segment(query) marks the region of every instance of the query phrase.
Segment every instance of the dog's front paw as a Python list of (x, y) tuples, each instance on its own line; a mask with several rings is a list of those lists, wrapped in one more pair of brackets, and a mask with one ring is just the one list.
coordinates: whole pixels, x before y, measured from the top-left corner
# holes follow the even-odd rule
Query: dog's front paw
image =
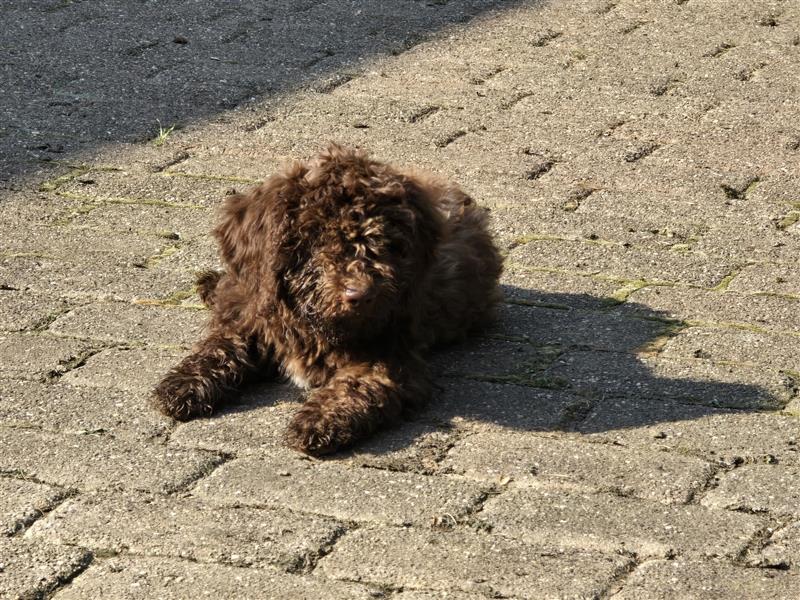
[(287, 445), (306, 454), (317, 456), (331, 453), (352, 443), (353, 439), (353, 433), (349, 424), (341, 418), (324, 409), (323, 405), (311, 399), (299, 410), (288, 427), (285, 436)]
[(210, 415), (213, 411), (214, 407), (209, 398), (207, 388), (202, 379), (177, 372), (171, 372), (159, 383), (153, 391), (151, 402), (155, 408), (165, 415), (180, 421), (186, 421), (197, 417)]

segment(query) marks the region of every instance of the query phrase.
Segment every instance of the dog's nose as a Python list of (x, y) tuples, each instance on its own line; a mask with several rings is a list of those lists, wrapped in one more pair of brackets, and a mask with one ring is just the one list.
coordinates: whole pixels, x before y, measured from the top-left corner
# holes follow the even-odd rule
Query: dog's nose
[(367, 299), (367, 289), (365, 288), (347, 286), (342, 294), (344, 302), (350, 306), (356, 306)]

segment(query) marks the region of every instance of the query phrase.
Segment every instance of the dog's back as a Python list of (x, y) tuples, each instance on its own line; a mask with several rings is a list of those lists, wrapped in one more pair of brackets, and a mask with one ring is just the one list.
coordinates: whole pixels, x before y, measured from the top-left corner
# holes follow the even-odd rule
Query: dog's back
[(493, 307), (500, 298), (497, 282), (502, 270), (502, 259), (488, 231), (488, 216), (486, 210), (476, 205), (472, 199), (455, 186), (448, 186), (433, 200), (446, 219), (442, 238), (439, 243), (424, 286), (423, 310), (420, 326), (420, 330), (428, 346), (445, 344), (462, 339), (471, 330), (484, 324), (489, 318)]

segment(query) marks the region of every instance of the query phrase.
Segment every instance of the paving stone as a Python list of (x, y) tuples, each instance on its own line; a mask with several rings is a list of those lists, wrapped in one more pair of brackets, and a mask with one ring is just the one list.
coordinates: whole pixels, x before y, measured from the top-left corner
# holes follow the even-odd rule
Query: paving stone
[(4, 450), (0, 459), (0, 473), (18, 473), (48, 483), (83, 490), (117, 487), (134, 490), (164, 492), (175, 490), (212, 470), (221, 461), (218, 456), (201, 452), (166, 448), (152, 443), (133, 441), (94, 434), (76, 435), (59, 435), (31, 430), (0, 428), (0, 441)]
[(182, 292), (188, 291), (193, 288), (197, 273), (203, 271), (211, 269), (225, 269), (220, 259), (216, 242), (211, 234), (198, 236), (190, 241), (180, 243), (175, 252), (170, 254), (161, 260), (154, 270), (171, 275), (175, 281), (182, 282), (188, 273), (191, 277), (191, 282), (188, 286), (178, 289)]
[(446, 514), (457, 517), (470, 511), (484, 495), (481, 484), (454, 478), (429, 477), (412, 473), (392, 472), (369, 468), (358, 468), (332, 462), (310, 461), (286, 450), (263, 457), (245, 457), (224, 465), (199, 483), (193, 491), (198, 497), (214, 505), (250, 505), (281, 508), (328, 515), (341, 520), (386, 522), (396, 524), (415, 522), (429, 524), (436, 518)]
[(577, 427), (577, 431), (623, 446), (649, 448), (699, 456), (711, 461), (720, 461), (732, 465), (744, 462), (753, 463), (778, 461), (785, 464), (800, 464), (800, 443), (797, 418), (770, 412), (733, 411), (658, 399), (632, 398), (616, 398), (601, 401)]
[(439, 463), (459, 435), (458, 430), (448, 425), (419, 422), (401, 422), (395, 426), (380, 432), (354, 447), (342, 457), (355, 466), (373, 468), (392, 471), (417, 473), (431, 475), (439, 471)]
[(424, 419), (430, 419), (473, 430), (506, 430), (551, 431), (560, 427), (574, 407), (585, 403), (584, 399), (558, 390), (540, 389), (523, 385), (511, 385), (492, 381), (522, 382), (543, 387), (560, 387), (560, 382), (533, 375), (524, 374), (524, 378), (515, 373), (509, 376), (475, 374), (475, 378), (484, 378), (489, 381), (478, 381), (443, 378), (438, 381), (442, 389), (441, 395), (432, 401), (428, 409), (420, 417)]
[(800, 398), (796, 397), (784, 407), (784, 414), (792, 415), (792, 416), (796, 417), (800, 416)]
[(800, 515), (800, 467), (776, 465), (746, 465), (719, 477), (719, 484), (708, 492), (701, 502), (704, 506), (759, 513), (767, 512), (773, 515)]
[(137, 267), (132, 263), (145, 264), (152, 255), (129, 261), (120, 261), (110, 254), (84, 256), (79, 260), (65, 260), (42, 256), (23, 255), (0, 259), (0, 286), (23, 289), (30, 293), (40, 293), (84, 301), (134, 301), (140, 299), (164, 299), (191, 288), (194, 281), (194, 274), (190, 272)]
[(96, 228), (113, 231), (132, 232), (159, 237), (167, 241), (177, 241), (184, 242), (207, 234), (213, 227), (213, 215), (211, 210), (201, 208), (178, 206), (167, 206), (119, 203), (103, 204), (79, 204), (77, 209), (64, 215), (63, 219), (69, 219), (73, 226)]
[(19, 290), (0, 290), (0, 330), (7, 331), (19, 331), (36, 327), (45, 324), (55, 315), (69, 309), (71, 305), (68, 301), (52, 297), (46, 297)]
[(64, 490), (45, 485), (24, 480), (0, 477), (0, 535), (11, 535), (23, 529), (42, 515), (46, 511), (57, 505), (59, 501), (65, 497)]
[(447, 590), (441, 590), (436, 592), (424, 591), (402, 591), (394, 597), (400, 600), (437, 600), (441, 599), (446, 600), (480, 600), (486, 596)]
[(489, 500), (478, 515), (479, 523), (488, 525), (492, 533), (534, 544), (559, 544), (567, 548), (588, 549), (612, 553), (633, 552), (639, 557), (703, 556), (708, 557), (721, 556), (736, 557), (764, 524), (759, 517), (712, 510), (697, 506), (673, 506), (605, 494), (535, 488), (520, 490), (509, 490)]
[(628, 564), (628, 559), (615, 555), (589, 552), (565, 552), (471, 531), (432, 532), (410, 528), (402, 529), (359, 529), (344, 536), (337, 544), (335, 551), (321, 560), (319, 567), (325, 575), (336, 579), (401, 586), (405, 589), (451, 590), (517, 597), (592, 597), (598, 595), (615, 575)]
[(274, 569), (240, 568), (226, 565), (206, 564), (171, 558), (119, 557), (96, 563), (68, 586), (53, 597), (58, 600), (88, 600), (104, 597), (117, 598), (121, 600), (182, 600), (188, 597), (231, 598), (290, 600), (367, 600), (375, 597), (369, 588), (351, 583), (343, 583), (307, 576), (285, 574)]
[(554, 269), (586, 274), (599, 274), (624, 280), (641, 280), (675, 282), (709, 288), (718, 284), (736, 265), (732, 263), (722, 264), (698, 257), (641, 248), (627, 249), (621, 245), (565, 240), (545, 240), (531, 241), (509, 252), (508, 261), (519, 262), (532, 267)]
[(750, 562), (762, 566), (784, 568), (788, 567), (797, 570), (800, 565), (800, 522), (794, 522), (773, 534), (764, 548), (748, 557)]
[[(185, 177), (177, 177), (165, 172), (151, 173), (127, 168), (123, 170), (96, 170), (88, 169), (82, 174), (58, 186), (57, 192), (84, 202), (112, 207), (133, 207), (167, 209), (184, 206), (186, 210), (196, 210), (204, 208), (213, 208), (219, 205), (226, 195), (226, 191), (234, 185), (232, 183), (211, 178), (202, 179)], [(162, 210), (163, 216), (167, 218), (171, 215), (169, 210)]]
[(570, 391), (598, 398), (619, 396), (676, 399), (689, 403), (698, 403), (719, 407), (771, 410), (783, 408), (793, 397), (793, 379), (785, 374), (755, 366), (719, 364), (706, 360), (676, 361), (659, 358), (639, 357), (633, 354), (580, 351), (562, 354), (543, 375), (567, 382)]
[(91, 556), (87, 551), (78, 548), (56, 547), (43, 544), (32, 545), (16, 538), (0, 537), (0, 576), (0, 598), (20, 599), (44, 597), (62, 582), (66, 581), (84, 569), (91, 561)]
[(190, 345), (199, 339), (203, 325), (207, 317), (206, 311), (200, 311), (171, 307), (148, 306), (124, 303), (102, 303), (82, 306), (58, 318), (51, 325), (48, 330), (58, 335), (66, 335), (112, 343), (140, 343), (168, 346)]
[[(356, 9), (342, 0), (239, 4), (236, 9), (212, 3), (4, 2), (4, 94), (0, 98), (0, 329), (43, 329), (61, 312), (60, 302), (124, 301), (184, 306), (123, 310), (89, 308), (62, 316), (58, 325), (100, 350), (47, 389), (21, 379), (39, 379), (45, 373), (7, 375), (9, 388), (0, 403), (0, 463), (8, 460), (72, 485), (170, 488), (188, 460), (162, 465), (154, 452), (206, 457), (200, 447), (268, 463), (277, 472), (295, 459), (282, 447), (281, 435), (296, 406), (289, 386), (262, 387), (260, 399), (246, 398), (217, 417), (179, 425), (163, 448), (141, 440), (163, 431), (148, 411), (136, 413), (162, 365), (151, 346), (184, 347), (196, 339), (203, 313), (182, 320), (196, 271), (219, 263), (209, 234), (213, 213), (231, 187), (241, 190), (272, 172), (282, 160), (314, 154), (329, 138), (371, 149), (378, 158), (429, 169), (459, 182), (492, 216), (492, 227), (504, 253), (506, 305), (486, 338), (444, 353), (442, 393), (418, 421), (400, 424), (325, 462), (292, 491), (300, 510), (318, 513), (329, 504), (346, 520), (370, 512), (394, 523), (411, 512), (426, 530), (371, 529), (364, 523), (339, 541), (311, 576), (166, 557), (100, 556), (56, 597), (609, 597), (655, 565), (664, 570), (624, 597), (798, 598), (795, 569), (746, 569), (744, 565), (787, 566), (797, 542), (788, 527), (774, 535), (776, 556), (698, 563), (709, 555), (736, 553), (736, 528), (713, 527), (698, 552), (686, 540), (702, 531), (707, 518), (783, 523), (793, 498), (768, 477), (761, 487), (724, 479), (739, 470), (760, 464), (784, 472), (798, 465), (797, 446), (798, 34), (800, 13), (791, 1), (692, 0), (511, 3), (503, 0), (364, 3)], [(427, 530), (439, 515), (436, 506), (375, 497), (377, 481), (357, 481), (351, 495), (333, 503), (327, 496), (305, 497), (319, 487), (352, 484), (352, 473), (414, 472), (433, 485), (462, 484), (447, 461), (486, 435), (479, 458), (458, 468), (472, 467), (504, 496), (552, 493), (560, 499), (604, 487), (651, 499), (688, 501), (716, 469), (738, 467), (722, 476), (712, 493), (742, 494), (774, 515), (660, 504), (640, 521), (630, 508), (650, 504), (614, 496), (594, 521), (584, 520), (612, 539), (626, 516), (646, 529), (654, 516), (688, 534), (665, 545), (684, 550), (696, 563), (645, 561), (638, 569), (611, 551), (618, 564), (604, 563), (605, 552), (556, 551), (499, 533)], [(226, 560), (218, 538), (168, 542), (176, 554), (185, 546), (204, 560)], [(218, 509), (262, 514), (260, 497), (271, 495), (242, 473), (247, 509), (230, 504)], [(377, 589), (325, 578), (325, 561), (358, 562), (341, 577), (361, 574)], [(175, 514), (210, 501), (175, 494)], [(679, 328), (663, 320), (676, 317), (709, 327)], [(406, 543), (404, 536), (429, 535), (438, 544)], [(94, 516), (128, 496), (97, 501)], [(669, 280), (675, 285), (637, 289), (648, 279)], [(38, 442), (3, 444), (6, 437), (38, 436)], [(558, 505), (538, 503), (537, 514), (558, 514)], [(581, 528), (580, 511), (557, 529)], [(684, 515), (696, 515), (699, 532), (686, 530)], [(534, 458), (544, 475), (532, 477), (528, 468)], [(106, 430), (103, 435), (67, 435), (66, 432)], [(720, 334), (701, 339), (693, 331), (712, 330)], [(526, 438), (542, 446), (525, 448), (515, 440)]]
[(782, 600), (800, 595), (800, 576), (794, 573), (785, 573), (769, 569), (744, 568), (716, 561), (697, 562), (688, 560), (676, 560), (672, 561), (656, 560), (640, 566), (626, 583), (623, 589), (615, 597), (621, 600), (657, 600), (675, 598), (690, 600), (728, 599), (747, 600), (754, 598), (766, 600)]
[(605, 308), (611, 303), (610, 299), (620, 287), (619, 283), (596, 278), (553, 272), (529, 270), (524, 266), (506, 262), (501, 279), (503, 294), (508, 302), (518, 302), (544, 306), (551, 305), (568, 306), (576, 308)]
[(38, 255), (82, 262), (100, 255), (112, 256), (119, 261), (135, 262), (158, 253), (167, 245), (164, 239), (154, 236), (143, 236), (134, 234), (108, 233), (103, 231), (86, 228), (70, 227), (53, 227), (33, 225), (29, 223), (18, 223), (4, 219), (4, 237), (0, 245), (0, 256)]
[(273, 383), (266, 383), (252, 386), (242, 391), (240, 397), (232, 399), (232, 404), (210, 417), (179, 424), (170, 437), (170, 444), (187, 448), (197, 448), (239, 455), (258, 454), (284, 448), (283, 436), (286, 428), (299, 406), (294, 400), (299, 400), (302, 392), (291, 384)]
[(631, 304), (625, 307), (637, 312), (656, 310), (668, 317), (684, 320), (696, 325), (713, 324), (732, 324), (736, 327), (749, 328), (755, 331), (779, 331), (795, 333), (800, 332), (796, 317), (798, 303), (794, 300), (769, 296), (750, 296), (731, 293), (722, 294), (700, 290), (663, 287), (665, 288), (648, 288), (635, 292), (630, 296)]
[(115, 390), (83, 388), (60, 382), (44, 383), (14, 380), (0, 380), (0, 425), (27, 428), (42, 428), (54, 431), (72, 433), (109, 432), (116, 436), (152, 437), (164, 432), (171, 422), (149, 406), (147, 389), (126, 393)]
[(705, 359), (720, 363), (740, 363), (746, 366), (759, 365), (773, 370), (786, 371), (800, 371), (800, 359), (796, 353), (797, 336), (788, 334), (766, 333), (736, 329), (700, 328), (688, 329), (668, 340), (659, 354), (660, 357), (676, 360), (697, 359)]
[(635, 318), (615, 312), (566, 308), (532, 307), (505, 305), (498, 310), (498, 321), (488, 332), (513, 337), (522, 337), (537, 345), (552, 346), (563, 348), (575, 347), (620, 352), (632, 352), (648, 344), (669, 330), (670, 324), (650, 318)]
[(627, 495), (670, 503), (685, 503), (695, 489), (709, 478), (713, 472), (709, 464), (699, 459), (660, 452), (634, 451), (609, 445), (527, 435), (520, 433), (493, 433), (477, 433), (460, 440), (449, 453), (442, 465), (468, 477), (495, 483), (510, 479), (522, 485), (536, 485), (540, 483), (551, 483), (595, 489), (610, 490)]
[(79, 368), (68, 372), (62, 377), (62, 381), (79, 387), (112, 388), (134, 393), (138, 396), (148, 392), (158, 383), (165, 373), (183, 358), (184, 353), (175, 350), (160, 348), (109, 348), (92, 356)]
[(265, 510), (243, 507), (213, 508), (191, 497), (168, 498), (146, 495), (94, 493), (68, 500), (29, 529), (25, 534), (27, 539), (44, 541), (48, 543), (87, 548), (96, 554), (107, 555), (127, 552), (138, 555), (178, 557), (200, 562), (216, 562), (242, 566), (259, 566), (274, 565), (287, 570), (296, 570), (306, 566), (344, 530), (342, 525), (330, 519), (311, 515), (298, 515), (284, 510)]
[(30, 379), (41, 379), (51, 377), (56, 377), (70, 368), (85, 357), (90, 351), (92, 347), (89, 343), (77, 340), (61, 339), (46, 334), (4, 333), (0, 336), (0, 355), (2, 359), (0, 366), (0, 377), (14, 377)]
[(472, 339), (432, 355), (432, 364), (435, 371), (444, 376), (454, 377), (481, 378), (512, 381), (519, 379), (533, 378), (551, 364), (558, 352), (558, 348), (548, 347), (538, 347), (522, 338), (512, 340), (496, 339), (489, 337), (482, 337)]
[(795, 264), (760, 264), (748, 266), (741, 270), (731, 282), (727, 288), (733, 292), (744, 293), (788, 294), (800, 296), (800, 273)]
[[(742, 364), (734, 365), (721, 361), (691, 359), (683, 360), (669, 360), (658, 358), (648, 358), (643, 361), (650, 369), (655, 378), (666, 383), (665, 387), (672, 389), (664, 395), (693, 400), (714, 406), (736, 408), (770, 410), (783, 408), (795, 395), (795, 379), (793, 375), (784, 371)], [(722, 394), (729, 394), (727, 400)]]

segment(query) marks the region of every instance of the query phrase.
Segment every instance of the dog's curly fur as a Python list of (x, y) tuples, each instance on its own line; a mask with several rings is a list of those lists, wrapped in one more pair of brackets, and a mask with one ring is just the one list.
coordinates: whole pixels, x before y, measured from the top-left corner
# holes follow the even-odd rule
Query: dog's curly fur
[(197, 345), (194, 352), (171, 370), (153, 392), (156, 406), (164, 413), (181, 421), (212, 413), (249, 377), (286, 375), (311, 392), (288, 428), (286, 439), (290, 446), (313, 455), (341, 449), (428, 400), (433, 386), (422, 354), (431, 346), (461, 339), (469, 329), (482, 323), (498, 297), (497, 283), (503, 263), (486, 227), (487, 214), (457, 187), (428, 175), (405, 171), (371, 160), (365, 153), (333, 144), (309, 162), (294, 162), (248, 193), (228, 196), (215, 234), (227, 270), (203, 272), (198, 281), (198, 293), (213, 312), (207, 337)]

